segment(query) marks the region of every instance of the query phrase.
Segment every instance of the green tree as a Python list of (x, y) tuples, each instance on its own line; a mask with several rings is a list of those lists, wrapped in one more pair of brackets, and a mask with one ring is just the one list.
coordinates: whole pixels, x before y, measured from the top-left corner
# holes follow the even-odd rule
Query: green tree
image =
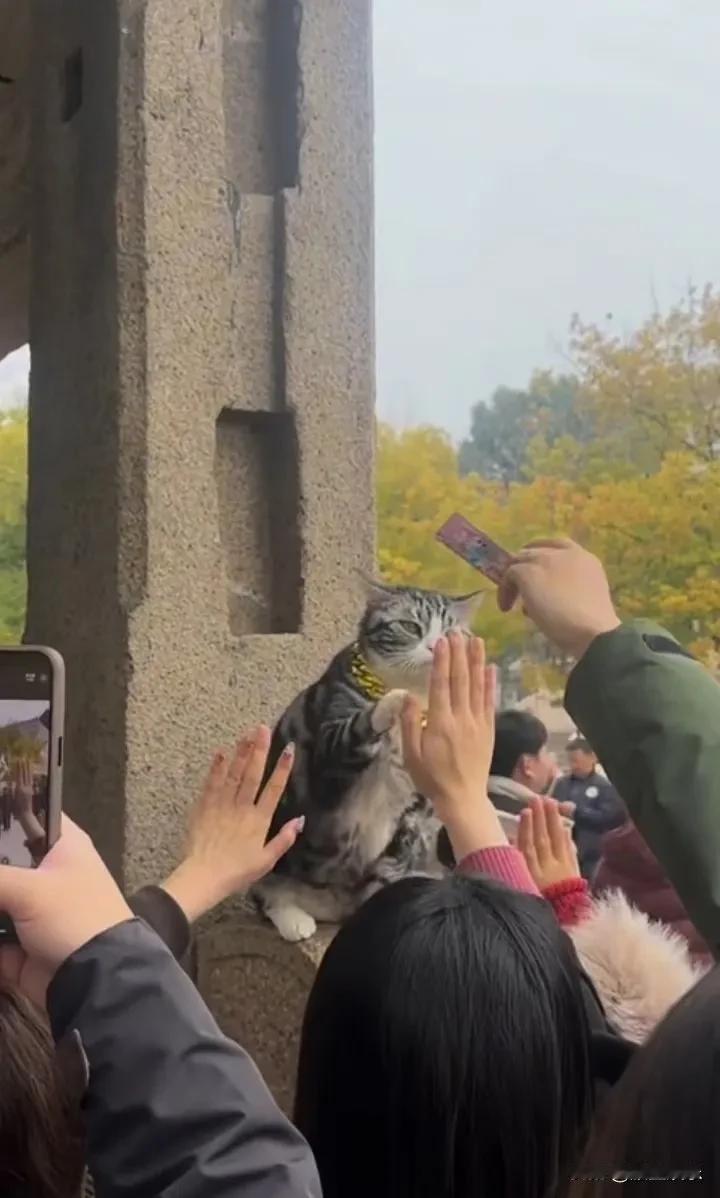
[(472, 410), (470, 437), (460, 446), (459, 461), (461, 472), (477, 474), (505, 485), (526, 480), (535, 474), (531, 449), (538, 444), (550, 448), (562, 437), (569, 437), (583, 446), (592, 440), (594, 430), (592, 419), (580, 402), (578, 380), (572, 375), (556, 376), (546, 371), (534, 374), (527, 389), (517, 390), (502, 386), (497, 388), (488, 403), (480, 402)]
[(26, 548), (27, 452), (27, 420), (24, 412), (15, 412), (0, 415), (0, 643), (18, 643), (24, 631), (27, 591), (25, 560)]

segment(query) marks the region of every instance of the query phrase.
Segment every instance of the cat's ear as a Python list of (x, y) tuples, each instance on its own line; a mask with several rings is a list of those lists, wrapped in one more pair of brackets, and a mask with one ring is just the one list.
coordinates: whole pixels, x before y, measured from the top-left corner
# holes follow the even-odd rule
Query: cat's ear
[(488, 591), (482, 590), (455, 598), (452, 603), (452, 610), (458, 622), (463, 625), (469, 628), (471, 626), (473, 617), (483, 603)]
[(395, 594), (394, 588), (388, 586), (366, 574), (363, 570), (358, 569), (356, 572), (362, 581), (364, 588), (368, 607), (380, 607), (387, 603), (390, 598)]

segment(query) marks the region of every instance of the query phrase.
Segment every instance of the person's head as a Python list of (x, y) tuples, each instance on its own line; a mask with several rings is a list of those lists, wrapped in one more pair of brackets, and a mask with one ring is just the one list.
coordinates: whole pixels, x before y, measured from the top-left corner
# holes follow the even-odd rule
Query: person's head
[(598, 766), (598, 759), (587, 740), (580, 736), (573, 736), (568, 743), (566, 750), (570, 772), (574, 778), (582, 779), (590, 777)]
[[(649, 1197), (663, 1188), (653, 1177), (687, 1174), (685, 1181), (699, 1171), (708, 1193), (716, 1193), (720, 1184), (720, 1145), (717, 1132), (720, 1116), (720, 1019), (720, 968), (716, 966), (672, 1009), (645, 1044), (636, 1051), (629, 1066), (611, 1094), (578, 1172), (580, 1179), (572, 1190), (573, 1198), (609, 1198), (617, 1193), (617, 1185), (624, 1179), (631, 1182), (631, 1193)], [(602, 1175), (606, 1180), (589, 1180)]]
[(316, 1155), (325, 1198), (530, 1198), (551, 1193), (581, 1152), (591, 1105), (588, 1020), (574, 951), (546, 903), (533, 896), (512, 891), (489, 880), (455, 875), (439, 880), (412, 876), (377, 893), (342, 928), (324, 956), (308, 1001), (301, 1040), (295, 1120)]
[(84, 1148), (79, 1119), (79, 1107), (65, 1078), (45, 1020), (30, 1003), (15, 991), (0, 985), (0, 1070), (3, 1078), (0, 1087), (0, 1194), (7, 1198), (75, 1198), (82, 1180)]
[(538, 718), (529, 713), (515, 710), (507, 710), (499, 713), (496, 720), (495, 741), (490, 773), (494, 775), (513, 779), (536, 793), (547, 793), (556, 777), (557, 768), (555, 758), (547, 749), (548, 733), (546, 727)]

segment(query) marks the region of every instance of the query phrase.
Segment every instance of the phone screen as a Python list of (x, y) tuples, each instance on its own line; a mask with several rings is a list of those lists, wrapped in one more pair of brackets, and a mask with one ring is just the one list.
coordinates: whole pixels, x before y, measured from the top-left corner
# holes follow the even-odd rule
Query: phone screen
[(51, 662), (41, 653), (20, 651), (0, 654), (0, 864), (29, 867), (37, 865), (47, 851), (48, 843), (49, 757), (50, 751), (53, 683)]

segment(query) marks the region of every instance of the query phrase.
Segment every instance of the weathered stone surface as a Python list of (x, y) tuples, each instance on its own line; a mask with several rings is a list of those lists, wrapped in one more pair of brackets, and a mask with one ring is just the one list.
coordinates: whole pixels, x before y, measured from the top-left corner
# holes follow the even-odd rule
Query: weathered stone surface
[[(69, 665), (66, 797), (128, 887), (159, 877), (175, 860), (184, 818), (213, 746), (255, 721), (272, 718), (351, 634), (361, 600), (355, 567), (371, 567), (374, 547), (372, 496), (373, 388), (370, 32), (368, 0), (189, 0), (117, 1), (111, 9), (95, 0), (35, 0), (32, 93), (31, 477), (29, 506), (30, 637), (57, 645)], [(290, 949), (270, 929), (225, 917), (201, 945), (201, 982), (226, 1025), (254, 1049), (280, 1095), (289, 1096), (293, 1041), (312, 972), (312, 949)]]
[(29, 255), (28, 224), (29, 180), (29, 126), (28, 71), (30, 40), (30, 5), (16, 0), (0, 0), (0, 359), (27, 340)]
[(243, 909), (204, 932), (197, 945), (197, 980), (224, 1031), (250, 1052), (277, 1100), (289, 1116), (292, 1112), (300, 1033), (307, 997), (323, 954), (336, 929), (327, 925), (310, 941), (292, 945), (281, 940), (274, 928), (250, 911)]

